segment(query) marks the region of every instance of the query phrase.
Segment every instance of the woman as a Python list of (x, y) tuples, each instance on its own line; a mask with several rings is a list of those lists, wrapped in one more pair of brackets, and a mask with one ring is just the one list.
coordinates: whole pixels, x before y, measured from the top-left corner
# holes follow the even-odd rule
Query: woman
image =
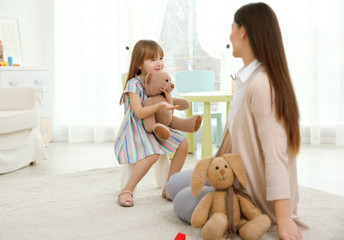
[[(299, 115), (297, 102), (290, 77), (284, 50), (281, 33), (276, 15), (272, 9), (265, 3), (253, 3), (241, 7), (235, 14), (230, 37), (233, 48), (233, 56), (243, 60), (244, 66), (237, 72), (236, 89), (233, 101), (231, 102), (228, 120), (224, 130), (222, 142), (216, 156), (220, 156), (225, 153), (239, 153), (244, 163), (248, 177), (247, 193), (262, 211), (270, 216), (273, 224), (277, 225), (278, 236), (282, 239), (302, 239), (302, 234), (299, 227), (309, 228), (297, 215), (298, 191), (296, 157), (300, 148)], [(174, 202), (174, 210), (183, 221), (190, 222), (191, 215), (200, 198), (214, 189), (208, 185), (204, 187), (201, 195), (193, 197), (188, 186), (192, 171), (187, 170), (172, 176), (167, 185), (167, 192)]]

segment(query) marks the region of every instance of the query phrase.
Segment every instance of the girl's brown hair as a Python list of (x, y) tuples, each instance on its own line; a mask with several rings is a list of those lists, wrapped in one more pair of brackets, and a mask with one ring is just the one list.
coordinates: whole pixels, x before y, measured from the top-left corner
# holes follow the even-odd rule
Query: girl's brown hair
[[(141, 70), (139, 69), (143, 64), (145, 60), (150, 59), (156, 58), (159, 54), (162, 59), (164, 55), (164, 54), (162, 49), (160, 45), (154, 41), (152, 40), (141, 40), (136, 43), (132, 52), (128, 75), (127, 79), (124, 85), (123, 90), (124, 90), (126, 86), (128, 81), (137, 75), (141, 74)], [(124, 95), (123, 93), (120, 100), (120, 104), (122, 104)]]
[(282, 37), (277, 17), (272, 9), (266, 3), (254, 3), (245, 5), (238, 9), (234, 16), (234, 20), (238, 25), (239, 27), (244, 26), (249, 39), (249, 41), (256, 59), (262, 63), (266, 70), (269, 78), (272, 103), (274, 96), (277, 115), (277, 119), (283, 123), (286, 130), (289, 150), (292, 156), (296, 156), (300, 149), (300, 138), (299, 115), (298, 105), (291, 80), (288, 67), (283, 44)]

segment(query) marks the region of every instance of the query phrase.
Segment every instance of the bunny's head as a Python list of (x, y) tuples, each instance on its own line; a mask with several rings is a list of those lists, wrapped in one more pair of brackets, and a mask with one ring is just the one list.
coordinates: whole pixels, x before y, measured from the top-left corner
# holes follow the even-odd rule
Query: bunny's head
[(226, 154), (217, 158), (212, 157), (206, 158), (201, 160), (197, 163), (192, 175), (191, 182), (191, 190), (193, 195), (197, 196), (200, 192), (207, 178), (211, 186), (212, 186), (217, 190), (224, 190), (232, 186), (234, 182), (235, 178), (239, 181), (242, 186), (246, 187), (247, 182), (247, 178), (246, 174), (241, 158), (239, 154)]

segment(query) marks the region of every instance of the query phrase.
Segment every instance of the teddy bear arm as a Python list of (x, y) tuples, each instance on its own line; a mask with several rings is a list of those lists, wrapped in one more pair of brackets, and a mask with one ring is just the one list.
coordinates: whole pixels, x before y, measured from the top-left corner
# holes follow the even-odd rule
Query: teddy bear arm
[(250, 200), (243, 196), (239, 194), (237, 194), (237, 195), (239, 202), (241, 211), (244, 216), (249, 220), (251, 220), (257, 216), (261, 215), (262, 214), (261, 210), (256, 207)]
[(196, 207), (192, 215), (191, 220), (191, 225), (195, 228), (199, 228), (203, 226), (207, 220), (209, 215), (209, 214), (213, 201), (214, 192), (210, 192), (212, 193), (209, 193), (203, 197)]
[(180, 106), (176, 109), (179, 110), (185, 110), (189, 108), (190, 106), (190, 102), (188, 100), (180, 98), (173, 98), (173, 103), (174, 105), (178, 105)]

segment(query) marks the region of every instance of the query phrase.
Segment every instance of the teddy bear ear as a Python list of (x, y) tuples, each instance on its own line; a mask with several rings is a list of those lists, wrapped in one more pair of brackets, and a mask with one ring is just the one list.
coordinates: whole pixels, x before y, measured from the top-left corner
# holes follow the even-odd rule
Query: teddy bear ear
[(152, 73), (147, 73), (145, 80), (146, 85), (147, 84), (150, 84), (150, 79), (152, 75)]
[(224, 154), (223, 156), (227, 161), (231, 167), (236, 177), (241, 184), (242, 186), (246, 187), (247, 183), (247, 177), (245, 169), (241, 158), (240, 154)]
[(207, 175), (208, 169), (210, 163), (214, 158), (215, 157), (210, 157), (198, 161), (193, 171), (190, 184), (191, 186), (191, 191), (194, 196), (197, 196), (200, 192), (205, 183)]

